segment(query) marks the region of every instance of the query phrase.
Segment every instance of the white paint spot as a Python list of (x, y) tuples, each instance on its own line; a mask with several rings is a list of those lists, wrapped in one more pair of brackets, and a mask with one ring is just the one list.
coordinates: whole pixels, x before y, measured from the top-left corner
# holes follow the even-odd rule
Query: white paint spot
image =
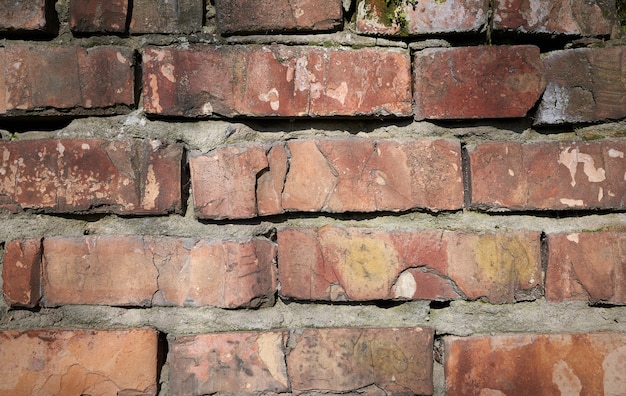
[(621, 346), (609, 353), (605, 358), (602, 364), (604, 372), (603, 384), (604, 386), (604, 394), (607, 396), (623, 396), (626, 389), (626, 363), (626, 346)]
[(563, 204), (572, 207), (579, 206), (583, 206), (584, 204), (583, 200), (579, 200), (571, 199), (561, 198), (560, 201)]
[(117, 52), (116, 56), (118, 61), (123, 64), (125, 64), (129, 61), (119, 52)]
[(515, 176), (515, 174), (513, 170), (512, 169), (508, 169), (508, 172), (510, 176)]
[(210, 102), (206, 102), (200, 109), (202, 114), (205, 115), (212, 115), (213, 111), (212, 105)]
[(173, 83), (176, 83), (176, 79), (174, 73), (175, 68), (172, 64), (168, 63), (167, 64), (163, 64), (160, 68), (160, 70), (164, 77), (168, 80)]
[(398, 278), (392, 289), (394, 294), (394, 298), (412, 298), (417, 288), (415, 279), (411, 273), (405, 270)]
[(601, 187), (599, 188), (598, 197), (598, 201), (601, 201), (603, 198), (603, 188)]
[(276, 111), (278, 110), (280, 105), (279, 100), (279, 94), (277, 89), (273, 87), (270, 91), (265, 94), (259, 94), (258, 96), (259, 100), (263, 101), (264, 102), (269, 102), (272, 110)]
[(61, 142), (59, 140), (57, 143), (57, 150), (59, 154), (59, 157), (63, 157), (65, 149), (65, 148)]
[(579, 234), (577, 233), (574, 233), (567, 235), (566, 239), (572, 242), (579, 243)]
[(613, 149), (609, 149), (608, 153), (609, 157), (614, 158), (624, 158), (624, 153), (620, 151)]
[(348, 93), (348, 89), (347, 84), (344, 80), (338, 87), (334, 89), (329, 87), (327, 90), (327, 95), (333, 99), (334, 99), (340, 102), (342, 106), (345, 105), (345, 100)]
[(553, 383), (557, 385), (561, 394), (570, 396), (579, 395), (582, 389), (582, 385), (580, 380), (568, 364), (564, 360), (559, 360), (553, 367), (553, 372), (552, 379)]
[(605, 180), (605, 170), (602, 168), (595, 168), (594, 160), (591, 155), (582, 153), (579, 152), (578, 148), (571, 149), (570, 146), (560, 153), (558, 163), (564, 165), (569, 169), (572, 180), (571, 184), (573, 188), (576, 184), (575, 176), (576, 177), (578, 163), (583, 163), (583, 172), (587, 175), (589, 182), (601, 182)]
[(90, 145), (86, 143), (82, 143), (81, 148), (84, 150), (88, 150), (90, 149)]

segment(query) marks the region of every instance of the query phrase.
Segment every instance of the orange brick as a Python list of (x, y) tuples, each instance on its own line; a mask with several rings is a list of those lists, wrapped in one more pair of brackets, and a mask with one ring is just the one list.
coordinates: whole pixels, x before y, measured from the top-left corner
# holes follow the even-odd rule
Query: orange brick
[(12, 306), (34, 307), (38, 302), (41, 296), (41, 260), (42, 248), (41, 239), (26, 239), (22, 240), (14, 240), (6, 243), (2, 269), (3, 289), (4, 296), (7, 303)]

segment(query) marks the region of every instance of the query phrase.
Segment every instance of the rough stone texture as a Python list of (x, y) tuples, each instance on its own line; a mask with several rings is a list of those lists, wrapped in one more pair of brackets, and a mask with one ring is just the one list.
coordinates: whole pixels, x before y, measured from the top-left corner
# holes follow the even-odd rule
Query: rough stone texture
[(486, 46), (426, 49), (416, 53), (414, 63), (415, 88), (414, 93), (416, 119), (459, 119), (524, 117), (538, 100), (545, 87), (545, 83), (539, 48), (531, 45), (521, 46)]
[(286, 331), (266, 331), (264, 332), (245, 332), (183, 336), (168, 335), (169, 347), (168, 357), (170, 376), (169, 385), (170, 395), (176, 396), (212, 394), (216, 393), (227, 394), (254, 395), (263, 392), (285, 392), (289, 390), (285, 358)]
[(606, 48), (586, 48), (557, 51), (552, 52), (543, 58), (547, 86), (535, 118), (535, 123), (539, 125), (550, 124), (595, 122), (610, 119), (618, 119), (626, 117), (626, 65), (626, 51), (623, 46)]
[(463, 202), (460, 146), (458, 142), (445, 140), (383, 140), (343, 138), (295, 141), (273, 145), (270, 149), (260, 144), (246, 144), (221, 148), (206, 155), (194, 153), (189, 157), (196, 215), (203, 219), (244, 218), (298, 211), (339, 213), (344, 212), (400, 211), (416, 208), (426, 208), (433, 211), (461, 209)]
[(41, 47), (32, 47), (17, 45), (3, 48), (4, 55), (0, 56), (0, 69), (5, 73), (4, 82), (6, 94), (0, 108), (0, 114), (20, 114), (20, 111), (37, 110), (39, 115), (51, 114), (58, 115), (58, 110), (73, 109), (91, 114), (107, 114), (120, 111), (115, 110), (115, 106), (129, 107), (134, 105), (133, 52), (127, 48), (108, 46), (85, 48), (73, 46)]
[(580, 1), (558, 0), (495, 0), (493, 30), (511, 30), (523, 32), (591, 36), (609, 36), (617, 26), (615, 1), (600, 0)]
[(559, 234), (548, 235), (549, 256), (546, 274), (546, 297), (549, 301), (556, 302), (579, 300), (607, 304), (626, 305), (626, 233), (602, 232), (577, 233)]
[(551, 395), (616, 395), (623, 394), (626, 384), (624, 363), (626, 359), (626, 333), (591, 333), (587, 334), (517, 335), (482, 336), (465, 338), (445, 337), (445, 366), (447, 395), (453, 396), (468, 395), (514, 395), (518, 396)]
[(57, 213), (86, 212), (109, 212), (123, 214), (163, 214), (180, 210), (181, 200), (180, 180), (182, 148), (175, 144), (166, 145), (156, 141), (136, 141), (128, 140), (108, 141), (93, 139), (46, 139), (0, 143), (2, 157), (0, 179), (0, 208), (15, 212), (25, 209)]
[(149, 114), (192, 117), (226, 116), (281, 116), (286, 117), (356, 115), (384, 116), (388, 115), (407, 116), (412, 115), (410, 61), (408, 53), (404, 50), (368, 48), (358, 49), (309, 47), (276, 45), (268, 46), (211, 46), (195, 45), (187, 48), (177, 47), (148, 47), (143, 50), (144, 109)]
[(319, 229), (284, 228), (278, 231), (278, 254), (280, 289), (281, 296), (303, 300), (351, 301), (428, 299), (432, 300), (473, 299), (483, 298), (493, 303), (503, 303), (536, 298), (542, 284), (539, 234), (535, 232), (511, 232), (504, 234), (475, 234), (434, 230), (410, 231), (351, 228), (326, 226)]
[(217, 0), (215, 4), (217, 12), (217, 23), (220, 33), (225, 34), (248, 33), (306, 31), (329, 31), (341, 28), (343, 20), (342, 5), (341, 0), (272, 0), (260, 2), (253, 0)]
[(623, 209), (625, 204), (626, 190), (626, 139), (608, 139), (594, 142), (546, 142), (529, 144), (497, 142), (486, 143), (468, 148), (470, 160), (471, 184), (471, 206), (490, 209), (504, 208), (515, 210), (549, 209), (553, 210), (574, 209)]
[(20, 306), (32, 308), (37, 304), (41, 295), (41, 249), (42, 247), (40, 239), (25, 239), (9, 241), (5, 245), (5, 250), (2, 268), (3, 292), (5, 300), (9, 306)]
[(437, 1), (419, 1), (405, 0), (389, 2), (380, 0), (359, 0), (357, 6), (357, 29), (359, 33), (383, 35), (394, 35), (399, 36), (442, 33), (477, 32), (484, 28), (487, 22), (489, 5), (489, 0), (459, 0)]
[(158, 341), (157, 332), (153, 330), (135, 329), (133, 330), (99, 331), (89, 330), (42, 330), (20, 331), (0, 331), (0, 396), (29, 395), (115, 395), (142, 396), (157, 395), (157, 359)]
[(379, 393), (395, 395), (414, 394), (433, 394), (432, 374), (433, 358), (432, 354), (433, 330), (429, 328), (372, 328), (368, 329), (346, 328), (336, 329), (308, 329), (294, 332), (289, 344), (294, 345), (287, 357), (287, 368), (293, 391), (315, 391), (354, 392), (372, 385)]
[(208, 305), (226, 308), (260, 305), (271, 298), (276, 289), (275, 260), (275, 248), (271, 242), (256, 239), (246, 242), (222, 241), (188, 238), (184, 239), (131, 236), (95, 236), (91, 237), (53, 237), (44, 239), (43, 287), (44, 295), (41, 303), (45, 306), (58, 306), (66, 304), (86, 304), (128, 306), (203, 306)]
[(48, 0), (31, 0), (23, 1), (10, 0), (0, 2), (0, 33), (8, 31), (42, 31), (46, 29), (47, 25), (46, 13)]
[(69, 26), (72, 31), (82, 33), (102, 33), (106, 32), (115, 33), (122, 33), (126, 32), (126, 23), (128, 15), (128, 0), (70, 0), (70, 13)]
[(130, 33), (135, 34), (158, 33), (188, 33), (199, 32), (202, 28), (204, 10), (202, 1), (190, 0), (133, 0), (132, 18), (130, 24)]

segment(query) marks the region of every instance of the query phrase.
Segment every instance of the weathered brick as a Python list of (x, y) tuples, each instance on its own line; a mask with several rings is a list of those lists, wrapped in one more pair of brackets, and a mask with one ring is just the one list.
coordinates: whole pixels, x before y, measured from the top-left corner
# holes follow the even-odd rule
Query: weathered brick
[(399, 1), (359, 0), (357, 7), (357, 29), (360, 33), (404, 36), (411, 35), (446, 33), (473, 32), (479, 31), (485, 27), (488, 18), (489, 0), (459, 0), (437, 1), (421, 1), (409, 0)]
[(294, 332), (289, 341), (293, 346), (287, 357), (287, 368), (293, 391), (306, 391), (313, 390), (341, 392), (354, 392), (373, 385), (378, 392), (384, 394), (433, 394), (432, 371), (433, 367), (432, 358), (433, 330), (429, 328), (419, 328), (371, 328), (365, 329), (349, 328), (327, 329), (307, 329)]
[(0, 396), (29, 395), (133, 395), (140, 396), (157, 395), (157, 361), (158, 339), (156, 330), (134, 329), (132, 330), (98, 331), (92, 330), (42, 330), (20, 331), (0, 331)]
[(41, 239), (11, 240), (5, 244), (5, 251), (2, 268), (3, 290), (5, 300), (9, 306), (22, 306), (32, 308), (37, 304), (41, 295)]
[(410, 63), (409, 55), (405, 50), (369, 48), (357, 49), (274, 45), (270, 46), (211, 46), (195, 45), (187, 48), (175, 47), (148, 47), (143, 50), (144, 111), (149, 114), (194, 117), (225, 116), (279, 116), (283, 117), (357, 115), (382, 116), (408, 116), (412, 115)]
[(535, 123), (540, 125), (549, 124), (576, 123), (593, 122), (610, 119), (618, 119), (626, 117), (626, 50), (622, 47), (611, 47), (609, 48), (585, 48), (557, 51), (551, 52), (543, 58), (547, 86), (535, 118)]
[(425, 49), (416, 53), (414, 63), (415, 86), (414, 93), (416, 119), (459, 119), (524, 117), (537, 102), (545, 87), (545, 83), (539, 48), (530, 45), (520, 46), (488, 46)]
[(626, 233), (604, 232), (584, 232), (582, 233), (558, 234), (548, 235), (549, 258), (546, 273), (546, 298), (551, 301), (556, 302), (580, 300), (598, 303), (626, 305)]
[(53, 237), (44, 239), (43, 294), (42, 305), (47, 306), (57, 306), (67, 304), (91, 304), (125, 306), (199, 306), (211, 305), (226, 308), (246, 306), (257, 306), (271, 300), (276, 289), (275, 262), (275, 247), (270, 241), (256, 239), (242, 242), (199, 239), (195, 238), (178, 238), (131, 236), (95, 236), (91, 237)]
[(269, 215), (295, 211), (344, 212), (400, 211), (424, 207), (432, 211), (461, 209), (463, 202), (460, 146), (458, 142), (443, 140), (381, 140), (341, 138), (293, 141), (273, 145), (270, 149), (258, 143), (225, 147), (205, 155), (193, 152), (189, 157), (196, 215), (201, 218), (249, 218), (259, 215)]
[(348, 301), (428, 299), (432, 300), (475, 299), (484, 298), (493, 303), (503, 303), (536, 298), (541, 286), (540, 235), (536, 232), (511, 232), (504, 234), (477, 234), (430, 230), (410, 231), (335, 227), (328, 226), (318, 229), (285, 228), (278, 231), (278, 256), (279, 278), (281, 286), (279, 293), (284, 297), (303, 300)]
[(253, 0), (216, 0), (216, 5), (218, 30), (223, 34), (276, 32), (311, 31), (329, 31), (341, 28), (343, 20), (341, 0), (272, 0), (260, 2)]
[(134, 141), (130, 140), (108, 141), (93, 139), (43, 139), (0, 143), (1, 160), (0, 175), (0, 208), (16, 211), (23, 209), (60, 213), (79, 212), (109, 212), (123, 214), (162, 214), (180, 210), (181, 202), (180, 180), (182, 149), (178, 144), (165, 145), (157, 141)]
[(626, 139), (608, 139), (594, 142), (547, 142), (535, 143), (493, 142), (481, 144), (468, 149), (470, 160), (471, 184), (471, 206), (490, 209), (504, 208), (515, 210), (549, 209), (553, 210), (572, 209), (623, 209), (625, 204), (626, 190)]
[(202, 25), (204, 10), (203, 6), (204, 2), (195, 0), (133, 0), (132, 16), (130, 24), (130, 33), (135, 34), (158, 33), (191, 33), (201, 31)]
[(126, 32), (126, 23), (128, 15), (128, 0), (70, 0), (70, 13), (69, 26), (72, 31), (82, 33), (102, 33), (106, 32), (117, 33), (122, 33)]
[(4, 49), (4, 60), (1, 64), (5, 75), (6, 95), (0, 109), (2, 113), (21, 114), (25, 111), (38, 110), (37, 114), (45, 115), (49, 114), (58, 115), (60, 110), (72, 110), (76, 113), (102, 114), (117, 113), (134, 105), (133, 52), (127, 48), (108, 46), (85, 48), (69, 46), (45, 47), (9, 46)]
[(493, 30), (501, 30), (533, 33), (593, 36), (610, 36), (616, 27), (616, 10), (614, 1), (594, 0), (587, 1), (545, 0), (540, 3), (532, 0), (495, 0), (494, 5)]
[(620, 395), (626, 388), (625, 370), (623, 362), (626, 361), (626, 333), (589, 333), (591, 334), (515, 335), (484, 336), (463, 338), (455, 337), (445, 337), (445, 354), (446, 394), (451, 396), (472, 395), (517, 395), (522, 396), (571, 394), (590, 395)]
[(169, 346), (168, 362), (170, 374), (169, 389), (172, 396), (198, 395), (215, 393), (251, 395), (263, 392), (285, 392), (290, 390), (285, 361), (285, 346), (287, 339), (287, 331), (266, 331), (264, 332), (245, 332), (195, 335), (189, 336), (168, 336)]
[(27, 0), (23, 1), (9, 0), (0, 2), (0, 33), (10, 31), (42, 31), (46, 30), (48, 23), (46, 16), (49, 0)]

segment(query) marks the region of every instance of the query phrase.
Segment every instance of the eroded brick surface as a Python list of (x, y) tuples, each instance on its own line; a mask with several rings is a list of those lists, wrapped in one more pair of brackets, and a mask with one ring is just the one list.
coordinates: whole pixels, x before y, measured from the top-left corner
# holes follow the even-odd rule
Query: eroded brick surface
[(70, 0), (70, 17), (69, 24), (72, 31), (83, 33), (101, 33), (105, 32), (122, 33), (126, 31), (126, 24), (128, 9), (128, 0)]
[(42, 330), (20, 331), (11, 330), (0, 332), (0, 396), (26, 395), (125, 395), (142, 396), (157, 395), (157, 359), (158, 343), (157, 332), (153, 330), (136, 329), (132, 330), (100, 331), (90, 330)]
[(613, 209), (624, 209), (626, 189), (626, 139), (607, 139), (602, 141), (592, 142), (547, 142), (527, 144), (498, 142), (485, 143), (469, 148), (471, 181), (472, 206), (490, 208), (507, 208), (515, 210), (540, 209), (588, 209), (592, 208)]
[(293, 31), (323, 31), (336, 30), (342, 26), (342, 0), (272, 0), (260, 2), (253, 0), (218, 0), (215, 2), (217, 13), (218, 29), (222, 34)]
[(470, 395), (508, 395), (531, 396), (536, 395), (591, 394), (619, 395), (626, 389), (625, 368), (623, 363), (626, 359), (626, 335), (622, 333), (522, 335), (507, 335), (472, 337), (465, 338), (445, 337), (445, 366), (447, 394), (451, 396)]
[(46, 9), (48, 0), (37, 0), (15, 1), (4, 1), (0, 2), (0, 33), (8, 31), (38, 31), (45, 30), (47, 25), (46, 14)]
[(56, 140), (46, 139), (0, 143), (2, 172), (0, 176), (0, 207), (7, 210), (33, 209), (39, 211), (60, 213), (79, 212), (110, 212), (124, 214), (160, 214), (179, 210), (181, 204), (180, 179), (182, 148), (174, 144), (166, 145), (156, 141), (134, 141), (130, 140), (108, 141), (93, 139), (64, 139)]
[(549, 258), (546, 273), (546, 299), (555, 302), (578, 300), (600, 303), (626, 305), (626, 233), (600, 232), (584, 232), (580, 233), (558, 234), (548, 235)]
[(121, 112), (117, 107), (126, 109), (134, 104), (133, 52), (127, 48), (107, 46), (87, 48), (71, 46), (41, 47), (32, 47), (18, 45), (5, 48), (3, 67), (6, 89), (6, 95), (3, 105), (5, 109), (4, 113), (13, 114), (21, 114), (27, 111), (38, 110), (39, 115), (58, 115), (60, 110), (71, 110), (75, 113), (106, 114)]
[(224, 147), (206, 155), (191, 154), (190, 164), (196, 214), (202, 218), (244, 218), (298, 211), (343, 212), (401, 211), (420, 207), (435, 211), (460, 209), (463, 203), (463, 193), (460, 146), (458, 142), (443, 140), (396, 140), (346, 139), (295, 140), (267, 147), (258, 143)]
[(536, 124), (552, 124), (593, 122), (610, 119), (618, 119), (626, 117), (626, 63), (626, 51), (623, 46), (607, 48), (586, 48), (556, 51), (550, 53), (542, 60), (545, 70), (547, 85), (545, 92), (539, 106), (535, 120)]
[(458, 119), (491, 118), (524, 117), (539, 99), (545, 87), (542, 64), (538, 47), (527, 45), (521, 46), (486, 46), (426, 49), (415, 53), (414, 64), (415, 87), (414, 92), (416, 119)]
[(56, 306), (68, 304), (88, 304), (126, 306), (202, 306), (208, 305), (229, 308), (245, 306), (258, 306), (271, 301), (276, 288), (275, 263), (275, 247), (270, 241), (256, 239), (242, 242), (200, 239), (196, 238), (166, 238), (135, 236), (95, 236), (91, 237), (52, 237), (44, 239), (43, 292), (42, 306)]
[(312, 390), (342, 392), (355, 392), (372, 385), (385, 394), (432, 394), (433, 389), (432, 376), (432, 353), (433, 331), (428, 328), (384, 328), (356, 329), (307, 329), (293, 332), (290, 342), (293, 347), (287, 357), (287, 368), (293, 391), (308, 391)]
[(185, 49), (178, 47), (147, 47), (143, 51), (144, 110), (151, 114), (195, 117), (224, 116), (287, 116), (291, 117), (312, 116), (384, 115), (407, 116), (412, 115), (410, 61), (408, 53), (404, 50), (365, 48), (360, 50), (276, 45), (270, 46), (206, 46), (196, 45)]
[(302, 228), (285, 228), (278, 231), (278, 258), (280, 293), (283, 297), (306, 300), (347, 301), (427, 299), (434, 300), (468, 299), (472, 300), (483, 298), (493, 303), (502, 303), (537, 298), (541, 290), (540, 238), (537, 232), (511, 232), (504, 234), (477, 234), (431, 230), (413, 231), (349, 228), (326, 226), (318, 229)]
[(37, 303), (41, 295), (41, 251), (42, 245), (40, 239), (11, 240), (5, 244), (5, 249), (2, 269), (3, 291), (5, 300), (9, 305), (14, 306), (34, 307)]
[(135, 34), (158, 33), (191, 33), (200, 31), (202, 27), (204, 10), (202, 1), (190, 0), (133, 0), (132, 17), (130, 23), (130, 33)]
[(359, 0), (357, 4), (357, 28), (360, 33), (395, 35), (399, 36), (457, 32), (475, 32), (481, 30), (487, 22), (489, 5), (489, 0), (459, 0), (437, 1), (397, 1), (389, 2), (377, 0)]
[(616, 27), (616, 16), (615, 2), (599, 0), (582, 1), (550, 0), (539, 2), (531, 0), (496, 0), (494, 8), (494, 29), (535, 33), (544, 33), (591, 36), (610, 36)]

